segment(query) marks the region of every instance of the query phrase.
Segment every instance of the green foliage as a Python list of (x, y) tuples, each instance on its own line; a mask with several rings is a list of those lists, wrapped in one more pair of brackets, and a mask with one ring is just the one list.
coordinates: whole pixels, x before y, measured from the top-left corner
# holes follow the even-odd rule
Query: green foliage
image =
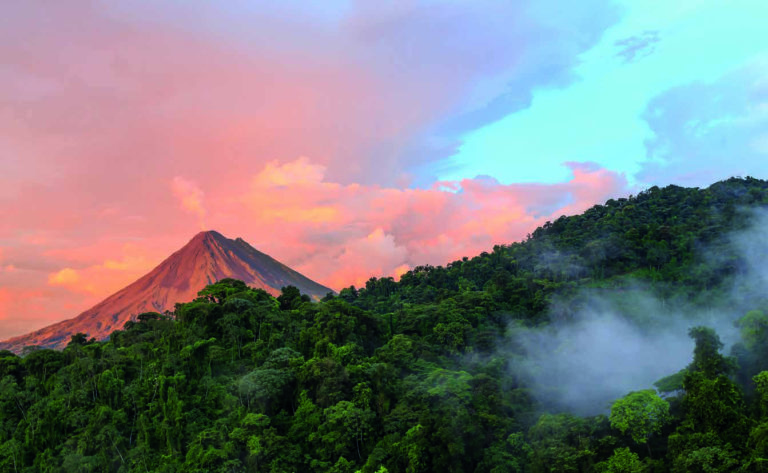
[(670, 420), (669, 403), (661, 398), (652, 390), (644, 390), (630, 393), (624, 397), (614, 402), (611, 408), (610, 419), (611, 426), (625, 434), (629, 434), (636, 443), (642, 444), (646, 443), (651, 435), (660, 433), (664, 424)]
[(768, 418), (768, 371), (762, 371), (752, 378), (757, 388), (759, 413), (762, 419)]
[(608, 460), (601, 462), (596, 465), (596, 470), (601, 473), (641, 473), (646, 471), (646, 467), (641, 461), (639, 457), (636, 453), (631, 452), (629, 448), (625, 447), (615, 450), (613, 455)]
[(671, 471), (681, 473), (694, 471), (709, 472), (722, 472), (735, 471), (742, 463), (739, 453), (730, 443), (723, 443), (714, 432), (686, 435), (674, 434), (669, 438), (670, 448), (670, 455), (672, 460)]
[(699, 471), (733, 471), (744, 462), (746, 455), (745, 451), (752, 422), (746, 414), (742, 390), (728, 375), (734, 371), (736, 367), (733, 360), (725, 357), (718, 352), (722, 345), (714, 330), (703, 327), (695, 327), (689, 333), (696, 343), (693, 362), (689, 366), (684, 377), (683, 416), (675, 432), (669, 436), (668, 444), (672, 470), (676, 472)]
[(753, 310), (748, 312), (737, 322), (737, 326), (741, 329), (741, 338), (745, 346), (749, 349), (753, 349), (765, 344), (768, 339), (768, 317), (762, 310)]
[(568, 414), (544, 414), (539, 419), (529, 430), (528, 435), (531, 448), (530, 465), (530, 471), (537, 472), (575, 472), (589, 470), (595, 459), (597, 446), (592, 441), (595, 431), (604, 419), (585, 420)]
[(723, 345), (715, 331), (708, 327), (694, 327), (689, 330), (689, 335), (695, 342), (694, 357), (692, 362), (688, 367), (688, 371), (701, 373), (705, 378), (713, 378), (719, 376), (732, 374), (735, 368), (735, 360), (727, 358), (719, 353)]
[(689, 371), (684, 369), (676, 373), (665, 377), (655, 382), (654, 385), (660, 393), (670, 393), (683, 390), (684, 386), (684, 380)]

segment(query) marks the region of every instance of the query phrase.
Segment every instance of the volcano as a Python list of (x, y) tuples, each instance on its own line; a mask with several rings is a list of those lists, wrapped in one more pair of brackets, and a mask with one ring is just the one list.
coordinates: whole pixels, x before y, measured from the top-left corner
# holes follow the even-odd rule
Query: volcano
[(100, 340), (107, 338), (114, 330), (122, 329), (125, 323), (143, 312), (172, 310), (177, 302), (192, 301), (205, 286), (225, 278), (232, 278), (244, 281), (249, 286), (262, 289), (273, 295), (279, 295), (281, 288), (291, 285), (316, 300), (333, 291), (311, 280), (269, 256), (256, 250), (241, 238), (229, 239), (215, 231), (205, 231), (196, 235), (183, 247), (174, 253), (146, 275), (72, 319), (62, 321), (36, 331), (0, 342), (0, 348), (19, 352), (26, 346), (35, 345), (47, 348), (64, 348), (73, 334), (81, 332)]

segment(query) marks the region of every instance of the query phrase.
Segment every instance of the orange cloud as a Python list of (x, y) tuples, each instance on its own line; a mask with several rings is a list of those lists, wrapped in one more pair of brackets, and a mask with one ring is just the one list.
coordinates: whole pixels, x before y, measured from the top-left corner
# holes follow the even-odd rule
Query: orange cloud
[(48, 285), (64, 288), (75, 293), (87, 294), (96, 297), (104, 297), (120, 289), (148, 271), (155, 265), (142, 253), (143, 250), (135, 245), (127, 244), (122, 247), (123, 256), (118, 259), (107, 259), (101, 263), (88, 266), (76, 270), (68, 267), (48, 275)]
[(0, 287), (0, 323), (20, 317), (25, 312), (23, 309), (27, 302), (41, 295), (41, 291), (24, 289)]
[(0, 288), (0, 321), (8, 317), (8, 308), (10, 304), (14, 299), (14, 294), (12, 294), (10, 290), (5, 288)]
[(266, 164), (264, 169), (254, 178), (254, 185), (261, 187), (265, 187), (292, 186), (304, 184), (316, 184), (322, 182), (326, 171), (326, 167), (318, 164), (312, 164), (307, 157), (300, 157), (297, 160), (281, 165), (276, 161), (272, 161)]
[(142, 268), (146, 267), (146, 259), (142, 257), (127, 257), (122, 260), (106, 260), (103, 265), (103, 268), (113, 270), (130, 270), (138, 268)]
[(15, 265), (10, 263), (6, 264), (3, 264), (3, 255), (4, 251), (2, 247), (0, 247), (0, 272), (11, 273), (11, 272), (15, 272), (17, 269)]
[(203, 191), (194, 182), (179, 176), (177, 176), (172, 179), (171, 185), (174, 196), (178, 199), (183, 209), (197, 216), (200, 229), (205, 229), (205, 224), (206, 210), (203, 203), (204, 195)]
[(392, 276), (395, 280), (399, 280), (402, 275), (406, 273), (411, 269), (409, 265), (401, 265), (394, 269)]
[(48, 279), (48, 283), (53, 286), (74, 286), (80, 282), (80, 277), (79, 272), (71, 268), (64, 268), (59, 271), (51, 274), (50, 274)]
[(43, 286), (42, 288), (24, 288), (16, 284), (11, 287), (0, 287), (0, 333), (3, 339), (24, 333), (76, 314), (84, 308), (76, 301), (81, 299), (82, 295), (76, 295), (62, 289)]

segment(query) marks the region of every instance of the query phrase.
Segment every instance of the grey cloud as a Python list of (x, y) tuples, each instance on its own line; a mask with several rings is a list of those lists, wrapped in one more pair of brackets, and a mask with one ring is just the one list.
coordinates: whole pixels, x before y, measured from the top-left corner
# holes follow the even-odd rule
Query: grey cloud
[(693, 83), (671, 89), (653, 98), (642, 115), (654, 135), (646, 141), (646, 159), (641, 162), (641, 170), (636, 176), (639, 181), (654, 184), (673, 183), (692, 186), (702, 186), (733, 176), (767, 177), (768, 173), (768, 115), (764, 111), (768, 105), (768, 84), (762, 79), (766, 72), (758, 65), (733, 72), (712, 83)]
[(660, 40), (658, 31), (645, 31), (643, 33), (616, 41), (614, 44), (619, 50), (616, 56), (623, 58), (625, 63), (633, 62), (638, 59), (645, 57), (653, 53), (655, 46)]

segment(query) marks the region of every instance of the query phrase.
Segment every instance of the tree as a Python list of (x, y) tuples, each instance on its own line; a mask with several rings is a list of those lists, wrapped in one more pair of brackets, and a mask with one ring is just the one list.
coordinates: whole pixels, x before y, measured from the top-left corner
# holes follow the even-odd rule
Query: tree
[(736, 324), (740, 329), (741, 342), (734, 345), (730, 353), (738, 358), (739, 370), (737, 380), (744, 385), (748, 392), (753, 391), (750, 381), (755, 374), (768, 369), (768, 317), (762, 310), (753, 310), (746, 313)]
[(762, 418), (768, 418), (768, 371), (762, 371), (752, 378), (757, 388), (759, 409)]
[(84, 346), (95, 342), (95, 338), (88, 339), (86, 333), (79, 332), (71, 336), (70, 341), (67, 346)]
[(292, 372), (285, 370), (266, 368), (261, 368), (253, 371), (245, 375), (237, 382), (238, 392), (243, 402), (249, 409), (257, 406), (259, 411), (264, 412), (268, 412), (272, 404), (280, 402), (281, 395), (285, 389), (293, 381), (294, 377)]
[(291, 285), (281, 288), (281, 295), (277, 297), (281, 310), (290, 310), (297, 309), (302, 304), (311, 301), (310, 297), (302, 294), (298, 288)]
[(654, 385), (660, 393), (664, 393), (665, 394), (683, 390), (684, 379), (688, 372), (687, 370), (683, 369), (678, 372), (660, 379), (655, 382)]
[(310, 441), (319, 441), (318, 451), (323, 459), (327, 461), (332, 461), (341, 457), (363, 459), (365, 441), (371, 429), (371, 425), (374, 415), (370, 410), (357, 408), (351, 401), (340, 401), (336, 405), (326, 408), (323, 413), (324, 422), (319, 426), (317, 433), (309, 436)]
[(694, 355), (692, 363), (688, 366), (688, 370), (692, 372), (700, 372), (706, 377), (711, 379), (721, 375), (727, 375), (732, 373), (735, 368), (734, 360), (720, 354), (723, 344), (717, 334), (712, 328), (700, 326), (689, 329), (689, 335), (695, 342)]
[[(671, 461), (671, 471), (675, 473), (700, 472), (723, 472), (736, 471), (739, 466), (746, 466), (739, 457), (732, 444), (723, 442), (715, 432), (708, 432), (683, 435), (677, 433), (670, 435), (669, 440), (670, 447), (669, 454)], [(745, 469), (740, 471), (762, 471), (751, 469)]]
[(631, 452), (629, 448), (625, 447), (614, 450), (614, 454), (607, 460), (599, 463), (595, 466), (597, 471), (603, 473), (640, 473), (646, 471), (646, 469), (636, 453)]
[(209, 285), (202, 290), (198, 292), (198, 300), (206, 300), (214, 303), (221, 304), (231, 295), (246, 291), (248, 289), (246, 285), (243, 281), (237, 280), (230, 278), (225, 278), (217, 282)]
[(529, 430), (528, 435), (532, 451), (530, 455), (530, 462), (526, 471), (537, 473), (542, 472), (572, 472), (585, 471), (593, 464), (595, 452), (589, 441), (592, 427), (587, 420), (568, 414), (543, 414), (536, 423)]
[[(658, 396), (654, 390), (643, 390), (630, 393), (624, 397), (614, 402), (609, 419), (612, 427), (620, 431), (624, 434), (629, 434), (637, 444), (647, 444), (648, 440), (652, 434), (661, 432), (662, 426), (670, 420), (669, 403)], [(650, 446), (648, 446), (649, 455), (651, 454)]]
[(740, 329), (741, 338), (748, 349), (753, 349), (759, 346), (763, 349), (768, 338), (768, 317), (763, 311), (757, 310), (753, 310), (748, 312), (740, 319), (735, 323)]
[(741, 450), (747, 442), (751, 421), (745, 416), (742, 390), (727, 375), (733, 372), (735, 368), (734, 361), (718, 353), (722, 345), (714, 330), (704, 327), (695, 327), (688, 332), (696, 343), (693, 362), (688, 366), (684, 379), (685, 394), (682, 401), (684, 416), (677, 430), (668, 439), (669, 456), (672, 460), (673, 471), (729, 471), (737, 465)]

